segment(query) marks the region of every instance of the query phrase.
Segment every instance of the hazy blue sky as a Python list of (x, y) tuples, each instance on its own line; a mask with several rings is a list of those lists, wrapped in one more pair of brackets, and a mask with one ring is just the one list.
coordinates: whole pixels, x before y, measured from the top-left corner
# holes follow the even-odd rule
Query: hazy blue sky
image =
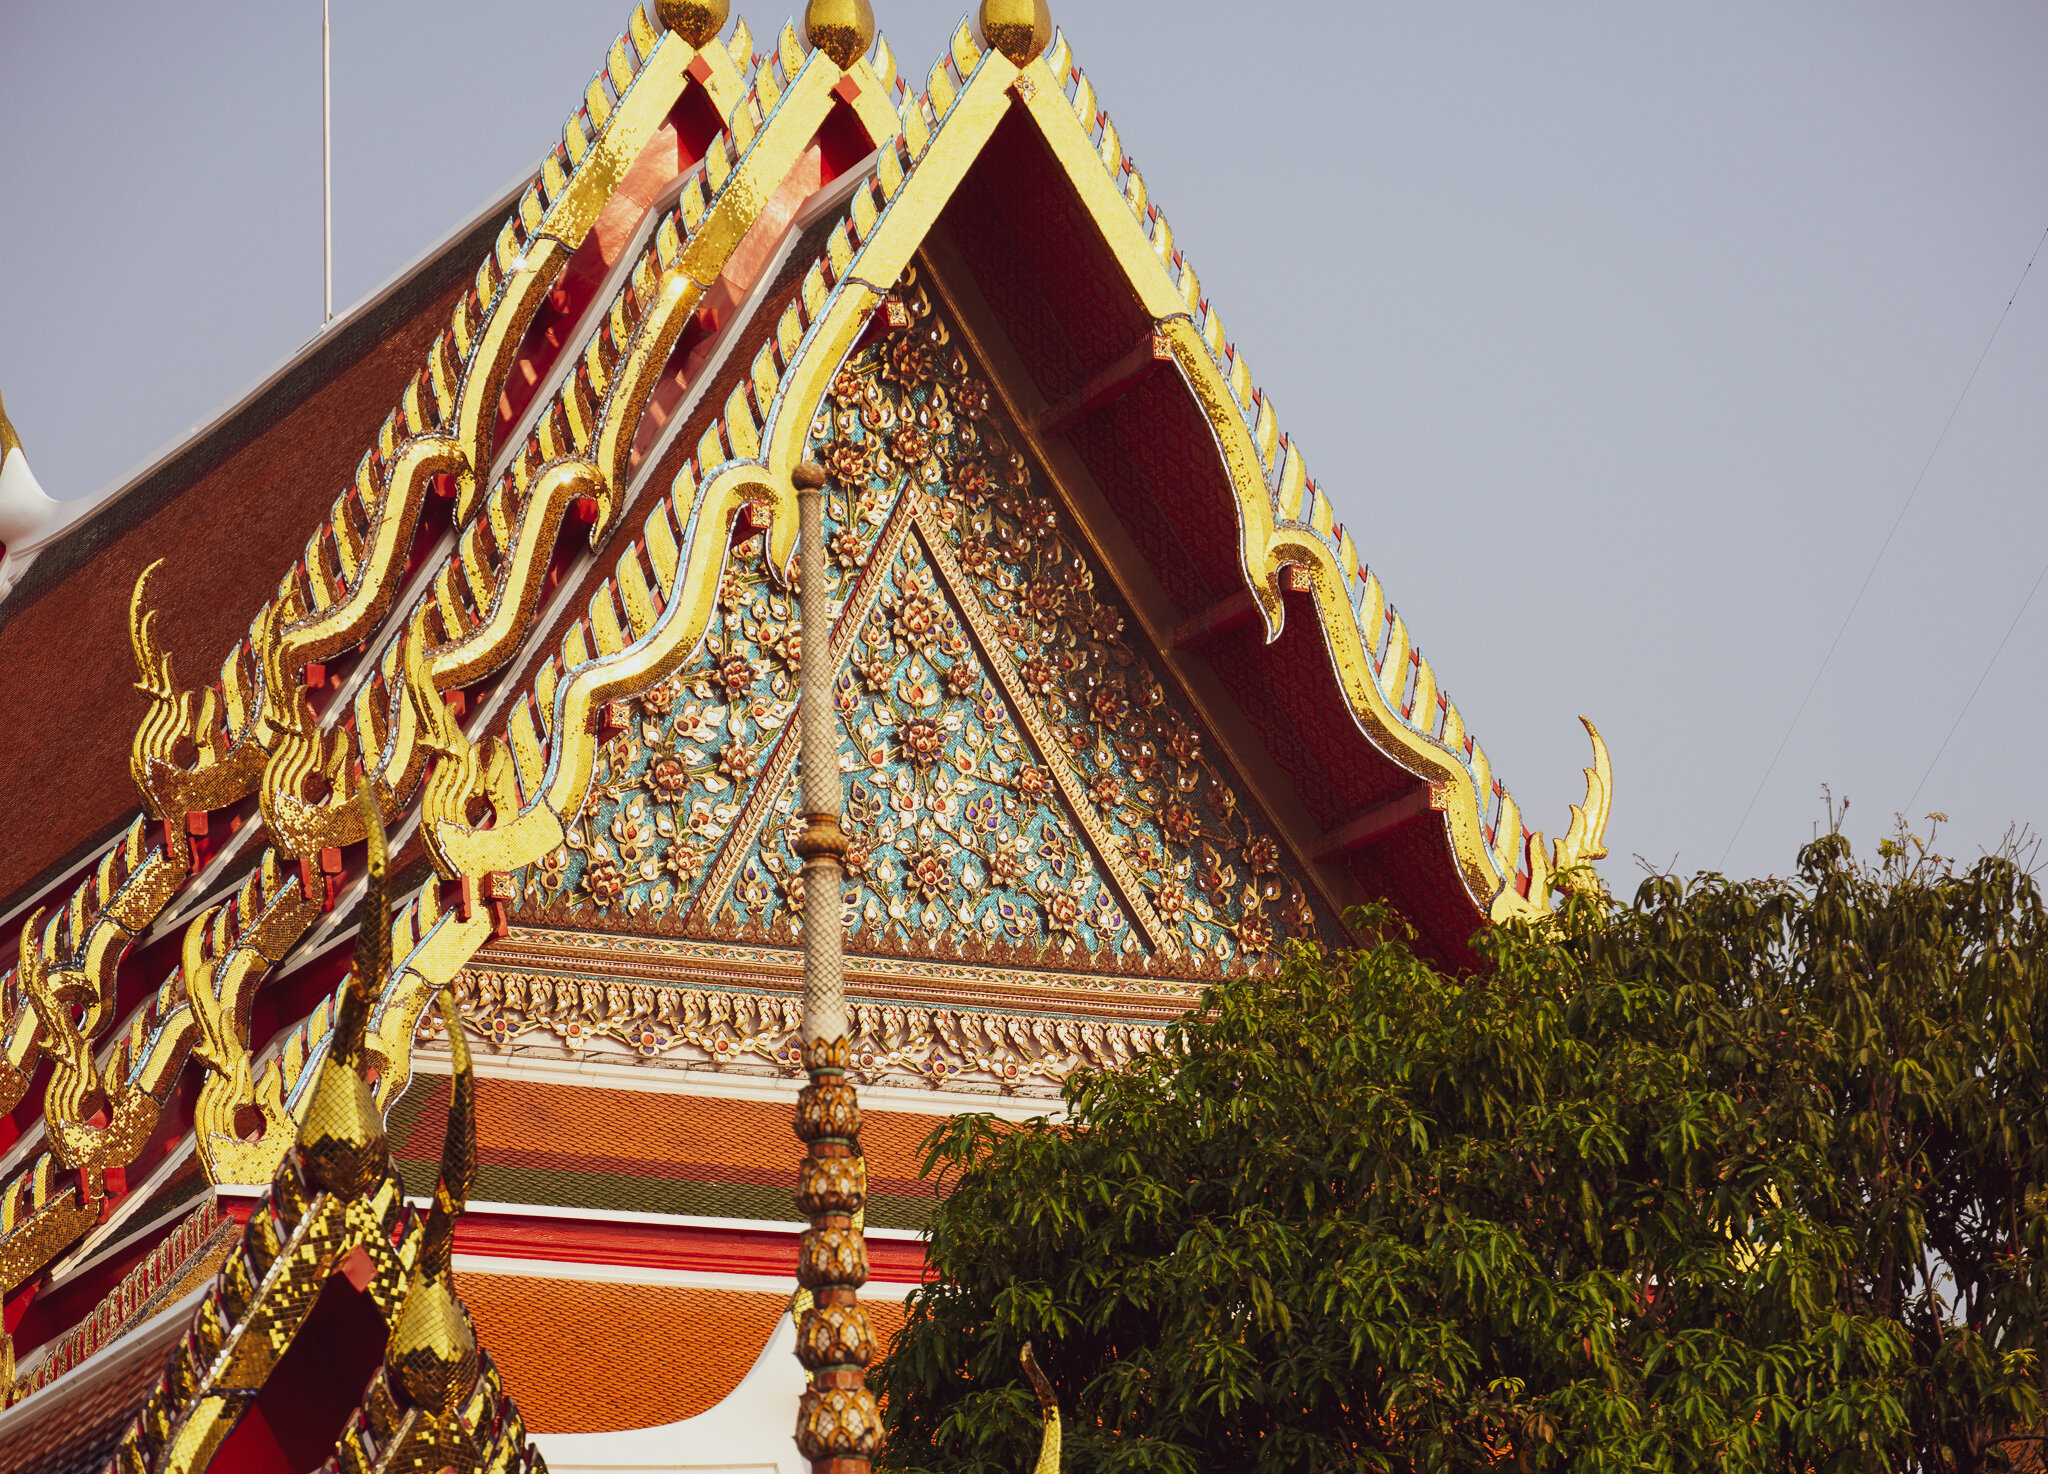
[[(1577, 712), (1602, 724), (1618, 774), (1609, 877), (1632, 889), (1635, 852), (1687, 870), (1715, 865), (2048, 220), (2048, 8), (2035, 4), (1411, 5), (1054, 3), (1054, 11), (1251, 366), (1532, 824), (1560, 833), (1585, 757)], [(43, 485), (60, 498), (94, 493), (209, 416), (319, 328), (319, 0), (66, 5), (0, 0), (0, 133), (10, 144), (0, 231), (0, 387)], [(2048, 555), (2048, 261), (2023, 290), (1728, 864), (1740, 873), (1785, 869), (1820, 815), (1822, 784), (1853, 800), (1850, 831), (1867, 844), (1906, 803)], [(337, 299), (355, 302), (525, 170), (551, 141), (628, 12), (622, 0), (333, 0)], [(1953, 849), (1970, 855), (2017, 822), (2048, 829), (2046, 592), (2023, 620), (1915, 808), (1948, 810)], [(959, 14), (960, 0), (875, 0), (904, 69), (921, 78)], [(758, 36), (780, 26), (781, 10), (747, 12)]]

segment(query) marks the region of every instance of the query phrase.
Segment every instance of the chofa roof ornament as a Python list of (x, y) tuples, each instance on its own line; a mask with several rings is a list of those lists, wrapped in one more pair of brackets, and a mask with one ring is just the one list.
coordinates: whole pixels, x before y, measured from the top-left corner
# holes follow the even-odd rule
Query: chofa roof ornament
[(0, 598), (4, 598), (62, 519), (62, 504), (44, 492), (31, 470), (17, 434), (0, 401)]

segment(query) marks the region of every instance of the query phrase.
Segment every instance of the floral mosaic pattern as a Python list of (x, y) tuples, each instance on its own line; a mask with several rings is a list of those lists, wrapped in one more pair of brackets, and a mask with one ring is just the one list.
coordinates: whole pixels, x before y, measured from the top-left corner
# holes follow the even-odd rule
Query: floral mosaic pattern
[(760, 775), (764, 756), (792, 725), (799, 646), (792, 590), (777, 586), (767, 567), (761, 538), (755, 536), (735, 550), (721, 584), (718, 610), (701, 653), (688, 667), (631, 703), (632, 722), (602, 748), (587, 803), (565, 844), (523, 873), (524, 910), (533, 912), (565, 907), (627, 920), (686, 910), (711, 856), (741, 812), (742, 801)]
[[(1058, 801), (1052, 779), (972, 647), (959, 611), (952, 605), (915, 537), (907, 537), (858, 633), (836, 696), (850, 746), (841, 753), (845, 773), (849, 928), (855, 935), (902, 942), (979, 939), (1073, 954), (1135, 954), (1143, 948), (1132, 919), (1089, 850), (1080, 826)], [(793, 852), (795, 791), (793, 780), (776, 802), (772, 824), (713, 913), (715, 921), (756, 926), (795, 925), (801, 912), (800, 863)]]
[[(1336, 932), (1285, 863), (1277, 840), (1246, 804), (1190, 707), (1136, 643), (1133, 621), (1086, 554), (1070, 516), (995, 418), (990, 392), (912, 278), (898, 288), (911, 323), (852, 355), (813, 424), (814, 452), (830, 473), (826, 548), (842, 658), (836, 698), (846, 736), (849, 942), (855, 950), (1001, 955), (1075, 966), (1206, 972), (1267, 962), (1285, 940)], [(758, 537), (734, 550), (705, 647), (687, 668), (633, 704), (633, 722), (605, 748), (587, 807), (566, 846), (526, 872), (524, 913), (583, 924), (654, 924), (694, 934), (792, 939), (800, 923), (802, 880), (790, 845), (795, 792), (793, 701), (798, 648), (793, 593), (772, 577)]]

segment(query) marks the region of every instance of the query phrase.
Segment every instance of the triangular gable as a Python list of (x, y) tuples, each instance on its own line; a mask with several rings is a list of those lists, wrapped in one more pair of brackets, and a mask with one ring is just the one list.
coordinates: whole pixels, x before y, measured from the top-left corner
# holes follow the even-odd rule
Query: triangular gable
[[(723, 549), (699, 530), (728, 526), (741, 504), (769, 504), (772, 559), (785, 562), (791, 534), (787, 485), (771, 469), (806, 454), (811, 408), (882, 295), (875, 282), (895, 280), (983, 143), (1015, 102), (1070, 156), (1084, 136), (1063, 93), (1054, 107), (1042, 60), (1025, 68), (1025, 85), (1011, 88), (1019, 73), (994, 53), (981, 54), (962, 32), (952, 59), (934, 71), (929, 99), (907, 116), (904, 144), (884, 153), (872, 186), (863, 188), (783, 325), (726, 405), (726, 420), (701, 442), (696, 466), (685, 466), (676, 490), (692, 502), (688, 516), (650, 521), (646, 547), (657, 566), (644, 571), (626, 559), (618, 586), (594, 597), (588, 635), (576, 631), (544, 686), (556, 719), (535, 724), (574, 733), (595, 708), (680, 656), (704, 631)], [(1404, 628), (1387, 617), (1376, 579), (1342, 574), (1348, 538), (1321, 535), (1328, 503), (1290, 480), (1299, 458), (1273, 466), (1281, 491), (1267, 492), (1264, 468), (1245, 472), (1261, 498), (1244, 534), (1268, 565), (1250, 591), (1277, 613), (1284, 566), (1316, 596), (1340, 681), (1374, 743), (1414, 759), (1448, 830), (1449, 850), (1477, 903), (1543, 905), (1547, 889), (1525, 863), (1527, 840), (1510, 801), (1492, 781), (1482, 752), (1462, 736), (1454, 707), (1438, 700), (1427, 665), (1411, 658)], [(533, 837), (490, 841), (498, 854), (548, 838), (559, 844), (560, 814), (587, 779), (590, 757), (551, 756), (543, 800), (526, 803), (516, 824)], [(1178, 295), (1155, 304), (1175, 358), (1199, 392), (1210, 384), (1230, 391)], [(633, 617), (633, 583), (648, 584), (650, 571), (668, 605), (644, 621)], [(1377, 635), (1369, 648), (1346, 593), (1334, 611), (1319, 601), (1356, 585)], [(1236, 430), (1257, 466), (1256, 429), (1271, 422), (1269, 409)], [(1075, 162), (1077, 186), (1100, 187), (1099, 165), (1092, 177)], [(1180, 286), (1134, 279), (1133, 285), (1158, 294)], [(1276, 520), (1275, 507), (1305, 516), (1301, 524)], [(588, 669), (581, 681), (566, 673), (579, 663)], [(444, 832), (461, 847), (452, 821)], [(1081, 160), (1097, 158), (1092, 140)]]
[[(1288, 939), (1340, 934), (1225, 758), (1217, 738), (1163, 665), (1054, 487), (1026, 456), (958, 332), (913, 280), (893, 301), (900, 325), (855, 350), (813, 425), (818, 455), (832, 477), (826, 508), (849, 836), (848, 949), (855, 954), (946, 956), (1189, 977), (1267, 963)], [(790, 846), (795, 789), (794, 602), (750, 537), (724, 570), (711, 629), (693, 660), (646, 695), (604, 748), (588, 801), (564, 845), (516, 877), (519, 922), (792, 943), (800, 922), (801, 866)]]
[[(443, 874), (480, 878), (484, 891), (515, 895), (511, 875), (563, 846), (585, 806), (605, 742), (628, 718), (631, 699), (664, 681), (694, 655), (713, 622), (735, 528), (764, 524), (771, 566), (788, 567), (795, 538), (791, 470), (812, 452), (813, 415), (886, 294), (875, 282), (897, 280), (984, 142), (1015, 100), (1025, 102), (1049, 131), (1081, 135), (1067, 100), (1046, 112), (1051, 73), (1034, 60), (1026, 86), (1012, 91), (1018, 70), (977, 48), (962, 28), (949, 60), (934, 70), (929, 93), (904, 114), (905, 134), (884, 150), (771, 326), (666, 495), (647, 512), (638, 538), (606, 554), (609, 573), (555, 649), (517, 680), (523, 694), (508, 714), (505, 750), (440, 730), (431, 741), (455, 761), (450, 782), (428, 785), (421, 812), (422, 832)], [(1510, 856), (1529, 847), (1510, 806), (1460, 758), (1434, 767), (1427, 811), (1443, 815), (1457, 874), (1474, 877), (1497, 909), (1525, 890), (1547, 903), (1547, 885), (1525, 870), (1512, 888), (1487, 879), (1496, 852)], [(419, 974), (404, 991), (412, 999), (456, 974), (494, 930), (481, 907), (456, 912), (440, 887), (429, 886), (406, 912)], [(1311, 514), (1307, 530), (1287, 530), (1256, 597), (1279, 600), (1283, 564), (1293, 561), (1341, 658), (1349, 604), (1329, 614), (1327, 595), (1343, 585), (1329, 540), (1311, 537), (1328, 503), (1301, 500)], [(1384, 657), (1368, 657), (1352, 621), (1353, 659), (1336, 661), (1351, 701), (1351, 719), (1390, 708), (1373, 666), (1408, 670), (1402, 707), (1427, 711), (1402, 635)], [(403, 1089), (410, 1022), (418, 1005), (392, 999), (390, 1009), (391, 1069), (379, 1086)], [(1183, 373), (1230, 388), (1202, 347), (1203, 370), (1186, 356), (1200, 336), (1172, 342)], [(1598, 822), (1573, 827), (1576, 840), (1597, 843)], [(1475, 747), (1461, 747), (1474, 766), (1484, 767)], [(1281, 466), (1282, 503), (1291, 483)]]

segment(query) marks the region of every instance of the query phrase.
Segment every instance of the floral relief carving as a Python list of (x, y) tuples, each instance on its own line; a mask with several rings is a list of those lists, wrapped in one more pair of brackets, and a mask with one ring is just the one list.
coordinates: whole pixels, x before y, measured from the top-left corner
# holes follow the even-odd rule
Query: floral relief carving
[[(846, 920), (854, 952), (999, 956), (1079, 968), (1200, 975), (1269, 961), (1288, 939), (1334, 935), (1206, 736), (1192, 708), (1135, 638), (1135, 624), (1053, 491), (996, 418), (990, 390), (911, 276), (897, 290), (911, 322), (852, 354), (813, 423), (814, 454), (827, 470), (827, 572), (843, 663), (836, 685), (847, 801)], [(734, 548), (705, 645), (689, 666), (632, 704), (633, 720), (604, 747), (588, 803), (564, 848), (524, 872), (522, 914), (622, 923), (666, 917), (689, 933), (788, 942), (800, 926), (803, 881), (793, 849), (795, 609), (756, 536)]]
[[(802, 1073), (797, 1034), (802, 1010), (796, 996), (589, 980), (490, 970), (468, 970), (456, 982), (461, 1014), (467, 1029), (498, 1052), (548, 1050), (571, 1056), (612, 1053), (684, 1064), (709, 1064), (794, 1076)], [(1056, 1087), (1075, 1068), (1120, 1066), (1136, 1055), (1166, 1047), (1163, 1025), (1105, 1022), (855, 1001), (852, 1007), (852, 1067), (861, 1084), (909, 1078), (931, 1085), (984, 1083), (1004, 1088)], [(440, 1025), (432, 1021), (423, 1026), (431, 1037)]]
[[(847, 782), (846, 826), (860, 848), (859, 863), (849, 867), (847, 894), (850, 936), (900, 942), (974, 939), (1070, 954), (1136, 954), (1141, 942), (1072, 818), (1060, 805), (1004, 697), (981, 664), (961, 619), (914, 539), (906, 539), (852, 645), (856, 678), (841, 684), (838, 703), (849, 744), (841, 759)], [(739, 928), (795, 927), (800, 904), (799, 862), (790, 846), (794, 788), (781, 795), (763, 841), (739, 868), (732, 889), (718, 904), (714, 919)]]
[(633, 720), (601, 749), (590, 794), (564, 845), (523, 872), (521, 889), (526, 912), (568, 914), (584, 909), (617, 919), (659, 915), (686, 907), (713, 851), (740, 813), (743, 799), (761, 772), (762, 756), (788, 724), (794, 708), (798, 640), (791, 593), (772, 579), (759, 536), (736, 548), (720, 586), (719, 607), (702, 651), (686, 668), (630, 703)]

